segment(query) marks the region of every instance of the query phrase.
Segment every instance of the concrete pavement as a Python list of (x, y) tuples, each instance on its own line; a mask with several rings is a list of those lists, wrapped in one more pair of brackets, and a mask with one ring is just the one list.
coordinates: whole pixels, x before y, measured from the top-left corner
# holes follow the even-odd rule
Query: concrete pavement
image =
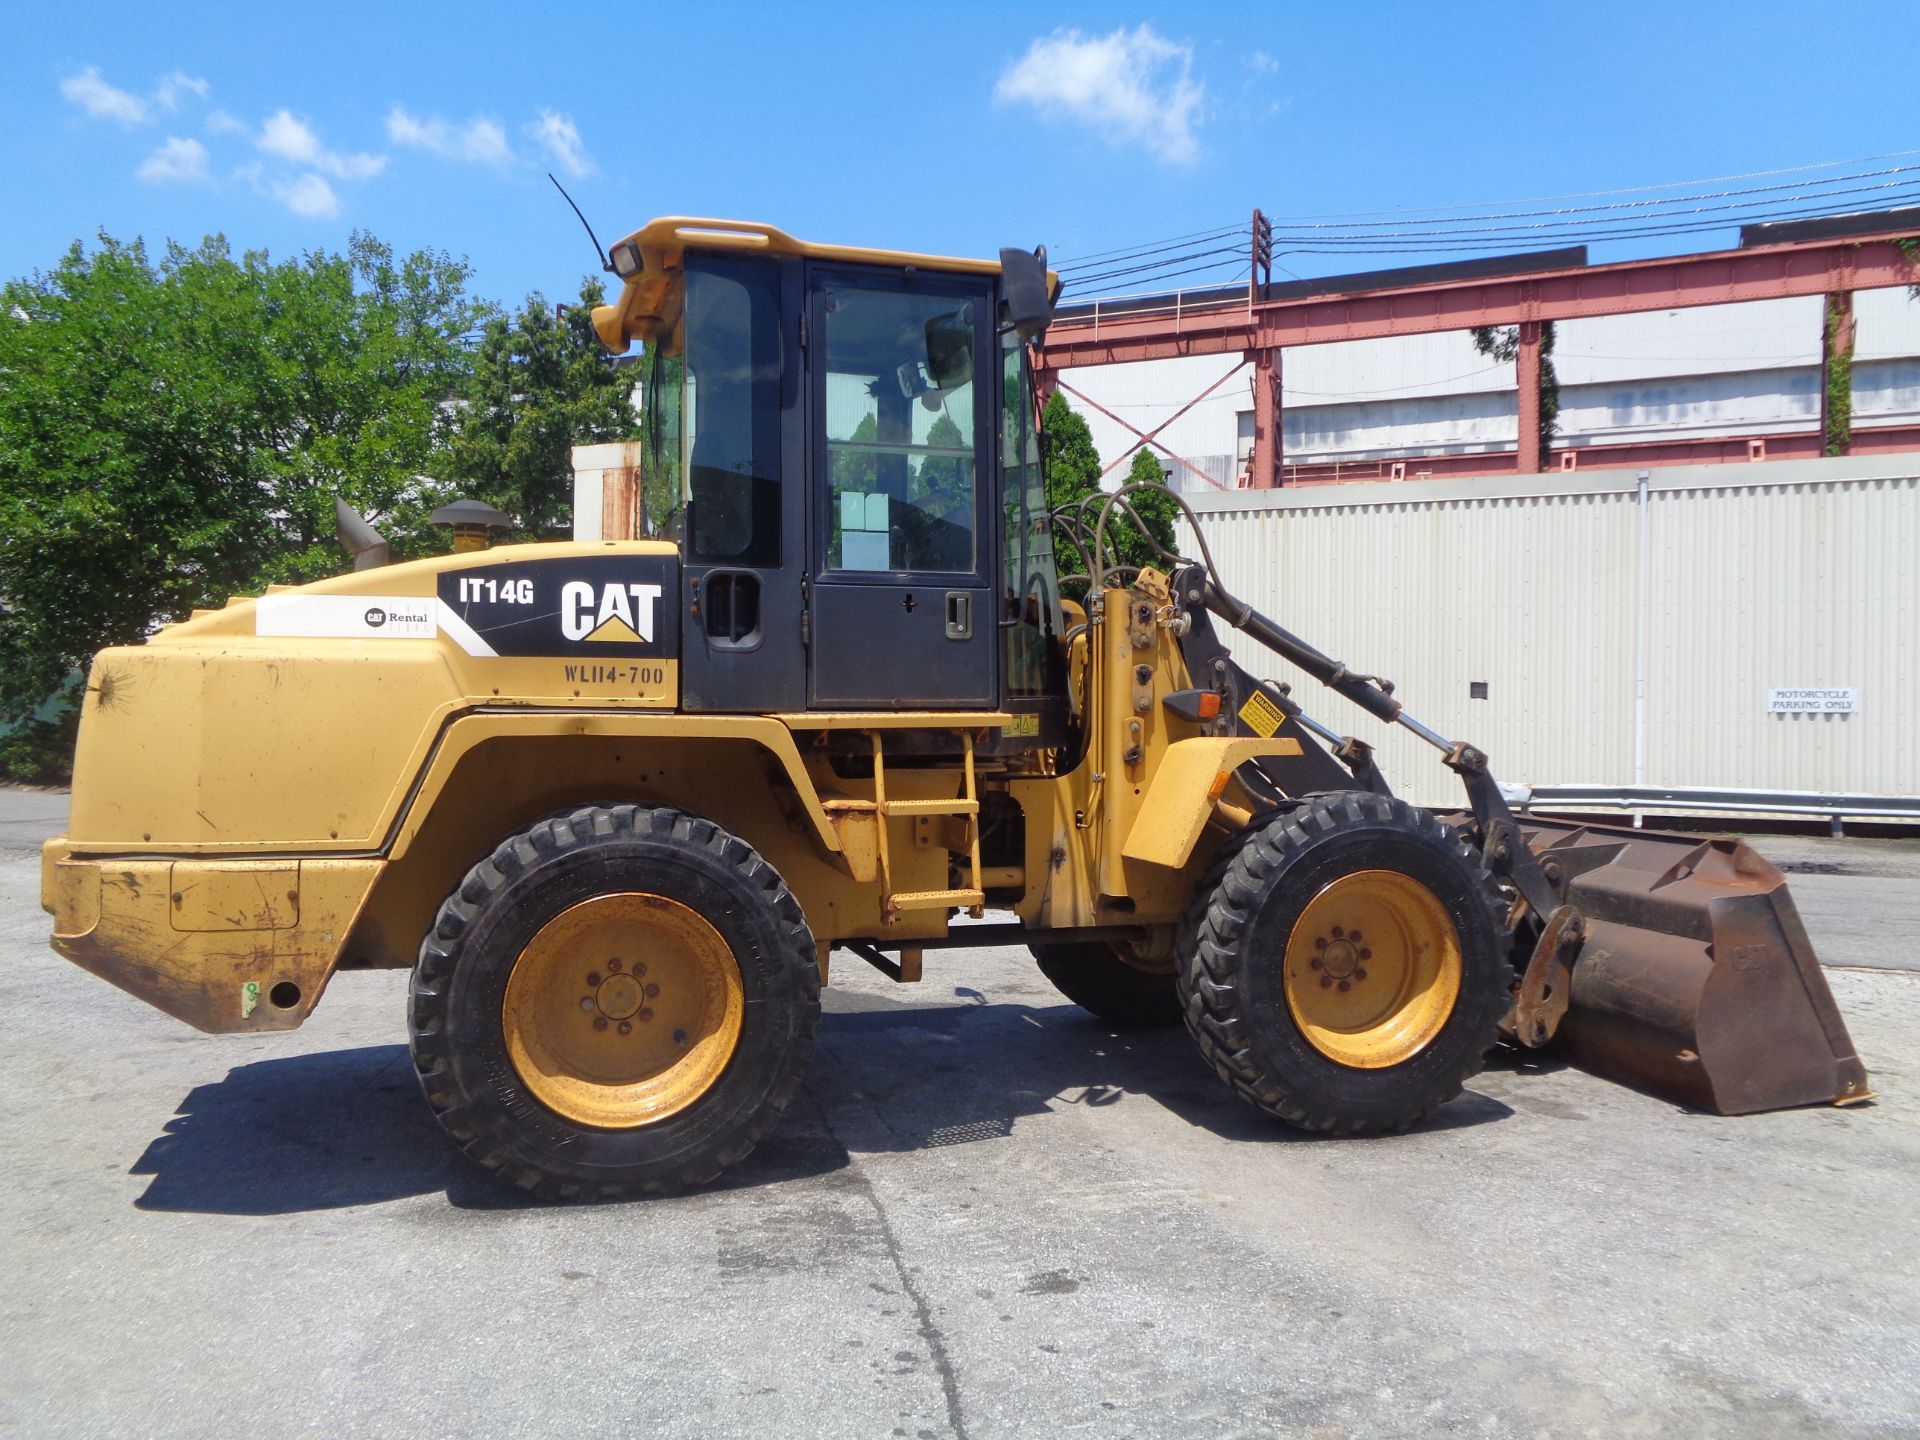
[(1429, 1126), (1399, 1139), (1327, 1142), (1274, 1127), (1240, 1105), (1199, 1062), (1183, 1032), (1117, 1036), (1058, 999), (1019, 950), (930, 953), (926, 983), (902, 988), (839, 956), (814, 1070), (782, 1129), (719, 1187), (687, 1197), (592, 1208), (528, 1206), (469, 1167), (432, 1124), (405, 1059), (401, 974), (343, 975), (306, 1028), (284, 1036), (202, 1037), (84, 974), (47, 951), (32, 845), (58, 825), (61, 797), (0, 791), (0, 1092), (8, 1097), (0, 1219), (0, 1432), (27, 1435), (1024, 1435), (1908, 1435), (1920, 1433), (1920, 1107), (1919, 846), (1900, 842), (1759, 841), (1792, 866), (1801, 907), (1832, 983), (1881, 1096), (1877, 1105), (1729, 1119), (1697, 1115), (1566, 1068), (1491, 1069)]

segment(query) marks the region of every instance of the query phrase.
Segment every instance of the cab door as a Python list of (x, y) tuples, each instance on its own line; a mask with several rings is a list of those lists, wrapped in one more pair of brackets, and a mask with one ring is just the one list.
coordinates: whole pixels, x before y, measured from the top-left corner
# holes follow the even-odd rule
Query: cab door
[(809, 686), (813, 706), (824, 708), (992, 708), (997, 700), (994, 528), (987, 523), (994, 459), (991, 287), (984, 281), (847, 267), (812, 267), (808, 286), (813, 496)]
[(695, 252), (686, 261), (681, 380), (675, 394), (684, 484), (679, 536), (683, 558), (681, 703), (688, 710), (766, 713), (801, 709), (805, 704), (804, 613), (807, 559), (805, 409), (807, 402), (798, 342), (805, 281), (798, 260)]

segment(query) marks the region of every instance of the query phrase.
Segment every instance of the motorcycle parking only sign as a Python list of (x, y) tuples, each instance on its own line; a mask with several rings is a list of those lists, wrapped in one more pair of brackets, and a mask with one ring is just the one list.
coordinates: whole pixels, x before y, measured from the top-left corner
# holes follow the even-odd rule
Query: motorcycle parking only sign
[(1776, 714), (1853, 714), (1858, 712), (1858, 692), (1854, 687), (1840, 688), (1771, 688), (1768, 693), (1768, 712)]

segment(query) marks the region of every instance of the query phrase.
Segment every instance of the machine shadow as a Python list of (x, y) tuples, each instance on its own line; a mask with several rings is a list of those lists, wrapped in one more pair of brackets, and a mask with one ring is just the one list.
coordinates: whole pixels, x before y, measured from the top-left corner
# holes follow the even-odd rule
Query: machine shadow
[[(910, 1151), (1008, 1137), (1016, 1124), (1074, 1106), (1110, 1106), (1141, 1096), (1228, 1141), (1329, 1143), (1261, 1117), (1230, 1093), (1201, 1063), (1184, 1031), (1116, 1032), (1072, 1005), (911, 1004), (876, 995), (835, 993), (804, 1088), (773, 1134), (703, 1194), (746, 1189), (827, 1175), (848, 1165), (851, 1154)], [(277, 1215), (380, 1203), (440, 1192), (458, 1209), (513, 1209), (542, 1205), (506, 1188), (458, 1153), (434, 1121), (419, 1092), (404, 1045), (394, 1044), (289, 1056), (237, 1066), (219, 1081), (194, 1088), (129, 1171), (152, 1179), (135, 1204), (145, 1210), (243, 1215)], [(1488, 1123), (1513, 1113), (1497, 1101), (1469, 1091), (1419, 1128), (1433, 1130)]]
[[(431, 1116), (413, 1073), (405, 1045), (393, 1044), (285, 1057), (238, 1066), (221, 1080), (194, 1088), (128, 1172), (153, 1177), (134, 1205), (147, 1210), (244, 1215), (277, 1215), (372, 1204), (440, 1192), (457, 1208), (522, 1209), (542, 1204), (503, 1186), (458, 1152)], [(844, 1167), (847, 1151), (822, 1135), (792, 1134), (785, 1124), (711, 1189), (730, 1189), (797, 1179)]]
[[(848, 1141), (855, 1151), (910, 1151), (1007, 1136), (1017, 1123), (1075, 1106), (1108, 1107), (1135, 1097), (1152, 1101), (1189, 1124), (1230, 1142), (1331, 1143), (1389, 1143), (1393, 1140), (1337, 1140), (1288, 1127), (1252, 1109), (1221, 1082), (1202, 1061), (1185, 1029), (1117, 1030), (1070, 1003), (1030, 1005), (999, 1003), (927, 1006), (868, 992), (840, 995), (822, 1025), (819, 1060), (809, 1080), (809, 1093), (836, 1117), (842, 1106), (864, 1100), (878, 1124)], [(1415, 1129), (1415, 1134), (1488, 1123), (1513, 1114), (1509, 1106), (1470, 1089)]]

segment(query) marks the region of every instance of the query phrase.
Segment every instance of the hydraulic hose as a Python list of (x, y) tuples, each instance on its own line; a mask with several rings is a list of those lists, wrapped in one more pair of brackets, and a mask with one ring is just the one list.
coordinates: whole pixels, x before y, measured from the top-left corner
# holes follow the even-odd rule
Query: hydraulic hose
[(1374, 677), (1356, 674), (1261, 613), (1227, 595), (1209, 579), (1205, 587), (1205, 604), (1213, 613), (1384, 722), (1393, 723), (1399, 720), (1403, 707)]

